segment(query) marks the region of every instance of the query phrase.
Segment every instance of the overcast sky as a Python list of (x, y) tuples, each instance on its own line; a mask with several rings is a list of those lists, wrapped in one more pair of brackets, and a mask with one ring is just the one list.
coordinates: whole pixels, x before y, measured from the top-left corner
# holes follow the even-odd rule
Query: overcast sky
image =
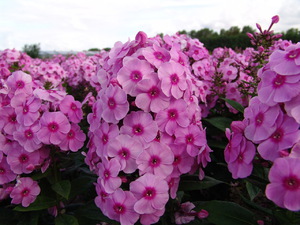
[(208, 28), (218, 31), (223, 28), (227, 29), (233, 26), (241, 27), (248, 25), (254, 28), (257, 22), (266, 30), (273, 15), (279, 15), (281, 21), (273, 27), (275, 32), (285, 31), (290, 28), (300, 28), (300, 0), (174, 0), (83, 0), (0, 0), (0, 51), (9, 48), (15, 48), (20, 51), (25, 44), (40, 44), (42, 50), (71, 51), (69, 50), (80, 51), (92, 48), (99, 48), (112, 47), (116, 41), (126, 42), (128, 39), (133, 40), (138, 31), (144, 31), (150, 38), (160, 33), (171, 35), (181, 30), (199, 30), (203, 28)]

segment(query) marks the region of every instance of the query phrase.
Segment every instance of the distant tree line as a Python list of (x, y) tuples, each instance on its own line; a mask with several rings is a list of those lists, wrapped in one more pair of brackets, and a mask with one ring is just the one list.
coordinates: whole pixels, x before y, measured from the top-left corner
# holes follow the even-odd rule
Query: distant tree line
[[(254, 33), (256, 30), (249, 26), (245, 26), (241, 29), (236, 26), (232, 26), (227, 30), (221, 29), (219, 33), (212, 30), (208, 28), (204, 28), (200, 30), (196, 31), (197, 30), (192, 30), (188, 32), (184, 30), (178, 32), (181, 34), (187, 34), (192, 38), (196, 38), (200, 40), (208, 50), (212, 51), (214, 48), (221, 47), (226, 47), (234, 49), (244, 49), (248, 47), (253, 47), (250, 42), (250, 40), (246, 33)], [(300, 42), (300, 32), (297, 28), (292, 28), (284, 32), (280, 33), (283, 34), (282, 39), (290, 40), (294, 43)]]

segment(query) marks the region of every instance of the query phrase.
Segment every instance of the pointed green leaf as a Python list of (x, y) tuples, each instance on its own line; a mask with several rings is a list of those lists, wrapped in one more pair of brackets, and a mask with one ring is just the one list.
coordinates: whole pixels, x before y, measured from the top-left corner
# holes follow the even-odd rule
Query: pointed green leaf
[(229, 128), (231, 123), (232, 123), (232, 119), (225, 117), (214, 117), (210, 118), (206, 118), (202, 120), (206, 121), (215, 127), (219, 129), (224, 132), (225, 132), (226, 128)]
[(55, 220), (55, 225), (79, 225), (78, 220), (76, 219), (77, 218), (71, 215), (63, 214), (61, 215), (59, 215)]
[(63, 197), (67, 199), (69, 198), (71, 188), (71, 184), (70, 181), (67, 180), (63, 180), (59, 182), (52, 185), (52, 189), (57, 193)]
[(242, 113), (244, 113), (244, 107), (239, 103), (235, 101), (230, 99), (223, 98), (221, 98), (235, 109)]
[(203, 180), (182, 180), (180, 183), (178, 190), (186, 191), (190, 191), (197, 190), (206, 189), (222, 183), (223, 183), (222, 181), (214, 179), (214, 178), (206, 176)]
[(260, 191), (260, 189), (256, 186), (249, 182), (246, 182), (246, 188), (249, 196), (251, 200), (251, 201), (257, 196)]

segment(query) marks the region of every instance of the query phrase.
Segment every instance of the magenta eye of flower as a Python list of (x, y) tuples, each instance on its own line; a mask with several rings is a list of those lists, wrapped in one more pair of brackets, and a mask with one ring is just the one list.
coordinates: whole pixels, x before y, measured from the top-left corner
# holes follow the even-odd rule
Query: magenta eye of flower
[(160, 52), (156, 51), (155, 53), (154, 51), (154, 55), (156, 59), (163, 61), (164, 57), (164, 55)]
[(106, 144), (108, 142), (109, 138), (107, 134), (103, 134), (102, 139), (103, 144)]
[(70, 139), (73, 139), (75, 136), (75, 132), (72, 130), (70, 130), (67, 136), (69, 140)]
[(186, 136), (186, 143), (189, 144), (193, 144), (194, 140), (194, 136), (191, 134), (190, 134)]
[(143, 128), (141, 125), (138, 124), (134, 126), (133, 127), (132, 131), (134, 135), (139, 135), (143, 134), (144, 129)]
[(143, 196), (145, 199), (149, 200), (153, 199), (156, 195), (156, 191), (155, 189), (151, 187), (147, 187), (144, 191)]
[(272, 136), (273, 141), (278, 142), (280, 142), (283, 136), (283, 133), (281, 129), (277, 129), (272, 135), (271, 138)]
[(257, 126), (261, 125), (264, 119), (264, 117), (263, 113), (259, 113), (255, 118), (255, 123)]
[(132, 81), (137, 82), (141, 80), (142, 79), (142, 75), (140, 71), (132, 71), (130, 77)]
[(168, 110), (168, 116), (170, 120), (176, 120), (178, 118), (178, 114), (176, 109), (172, 109)]
[(107, 103), (109, 108), (112, 109), (116, 108), (116, 103), (114, 99), (115, 98), (109, 98)]
[(20, 80), (21, 81), (17, 81), (16, 84), (16, 88), (18, 89), (22, 89), (25, 85), (24, 81)]
[(239, 154), (237, 158), (238, 160), (238, 162), (243, 162), (244, 156), (241, 154)]
[(148, 92), (149, 96), (153, 98), (157, 97), (158, 96), (160, 92), (158, 88), (155, 86), (151, 88)]
[(59, 125), (55, 122), (50, 123), (48, 124), (48, 128), (50, 132), (55, 132), (59, 129)]
[(300, 55), (300, 49), (295, 49), (297, 50), (293, 50), (287, 53), (287, 58), (290, 59), (294, 59), (299, 57)]
[(149, 161), (149, 163), (152, 167), (156, 167), (159, 166), (161, 161), (159, 157), (155, 156), (152, 156)]
[(128, 159), (130, 157), (130, 153), (128, 149), (126, 148), (122, 148), (118, 153), (121, 158)]
[(10, 123), (16, 123), (17, 122), (16, 119), (16, 114), (13, 114), (9, 116), (8, 119)]
[(72, 103), (70, 108), (74, 111), (78, 110), (77, 109), (77, 108), (76, 104)]
[(25, 136), (27, 139), (31, 139), (33, 137), (33, 133), (30, 129), (25, 131)]
[(30, 191), (30, 190), (26, 188), (22, 190), (21, 195), (24, 197), (29, 195)]
[(26, 104), (23, 108), (23, 114), (27, 114), (29, 110), (29, 108)]
[(273, 81), (273, 87), (276, 88), (281, 86), (285, 83), (286, 77), (285, 76), (277, 75), (275, 79)]
[(0, 174), (5, 174), (6, 170), (4, 168), (0, 168)]
[(170, 76), (171, 84), (174, 85), (178, 84), (179, 80), (179, 78), (177, 74), (175, 74), (177, 73), (173, 74)]
[(299, 181), (298, 177), (291, 175), (293, 176), (286, 177), (283, 181), (285, 187), (290, 190), (296, 190), (300, 188), (300, 179)]
[(176, 156), (175, 155), (173, 165), (175, 166), (179, 164), (180, 164), (181, 160), (181, 159), (180, 155)]
[(110, 177), (110, 171), (109, 170), (105, 170), (103, 174), (104, 175), (104, 179), (109, 179)]
[(19, 156), (19, 159), (20, 163), (25, 163), (29, 161), (27, 160), (29, 160), (27, 155), (23, 154)]
[(232, 73), (231, 69), (230, 71), (229, 69), (227, 72), (227, 75), (231, 75)]
[(118, 203), (116, 203), (113, 207), (114, 211), (118, 214), (124, 214), (126, 209), (122, 204)]

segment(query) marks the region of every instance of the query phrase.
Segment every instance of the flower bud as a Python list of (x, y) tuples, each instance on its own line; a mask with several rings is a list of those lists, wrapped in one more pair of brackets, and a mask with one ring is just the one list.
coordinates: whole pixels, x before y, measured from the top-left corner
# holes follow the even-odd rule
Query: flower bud
[(279, 17), (280, 16), (276, 15), (272, 17), (272, 24), (278, 23), (279, 21)]
[(207, 218), (209, 215), (208, 211), (207, 211), (203, 209), (201, 209), (197, 214), (198, 218), (203, 219)]

